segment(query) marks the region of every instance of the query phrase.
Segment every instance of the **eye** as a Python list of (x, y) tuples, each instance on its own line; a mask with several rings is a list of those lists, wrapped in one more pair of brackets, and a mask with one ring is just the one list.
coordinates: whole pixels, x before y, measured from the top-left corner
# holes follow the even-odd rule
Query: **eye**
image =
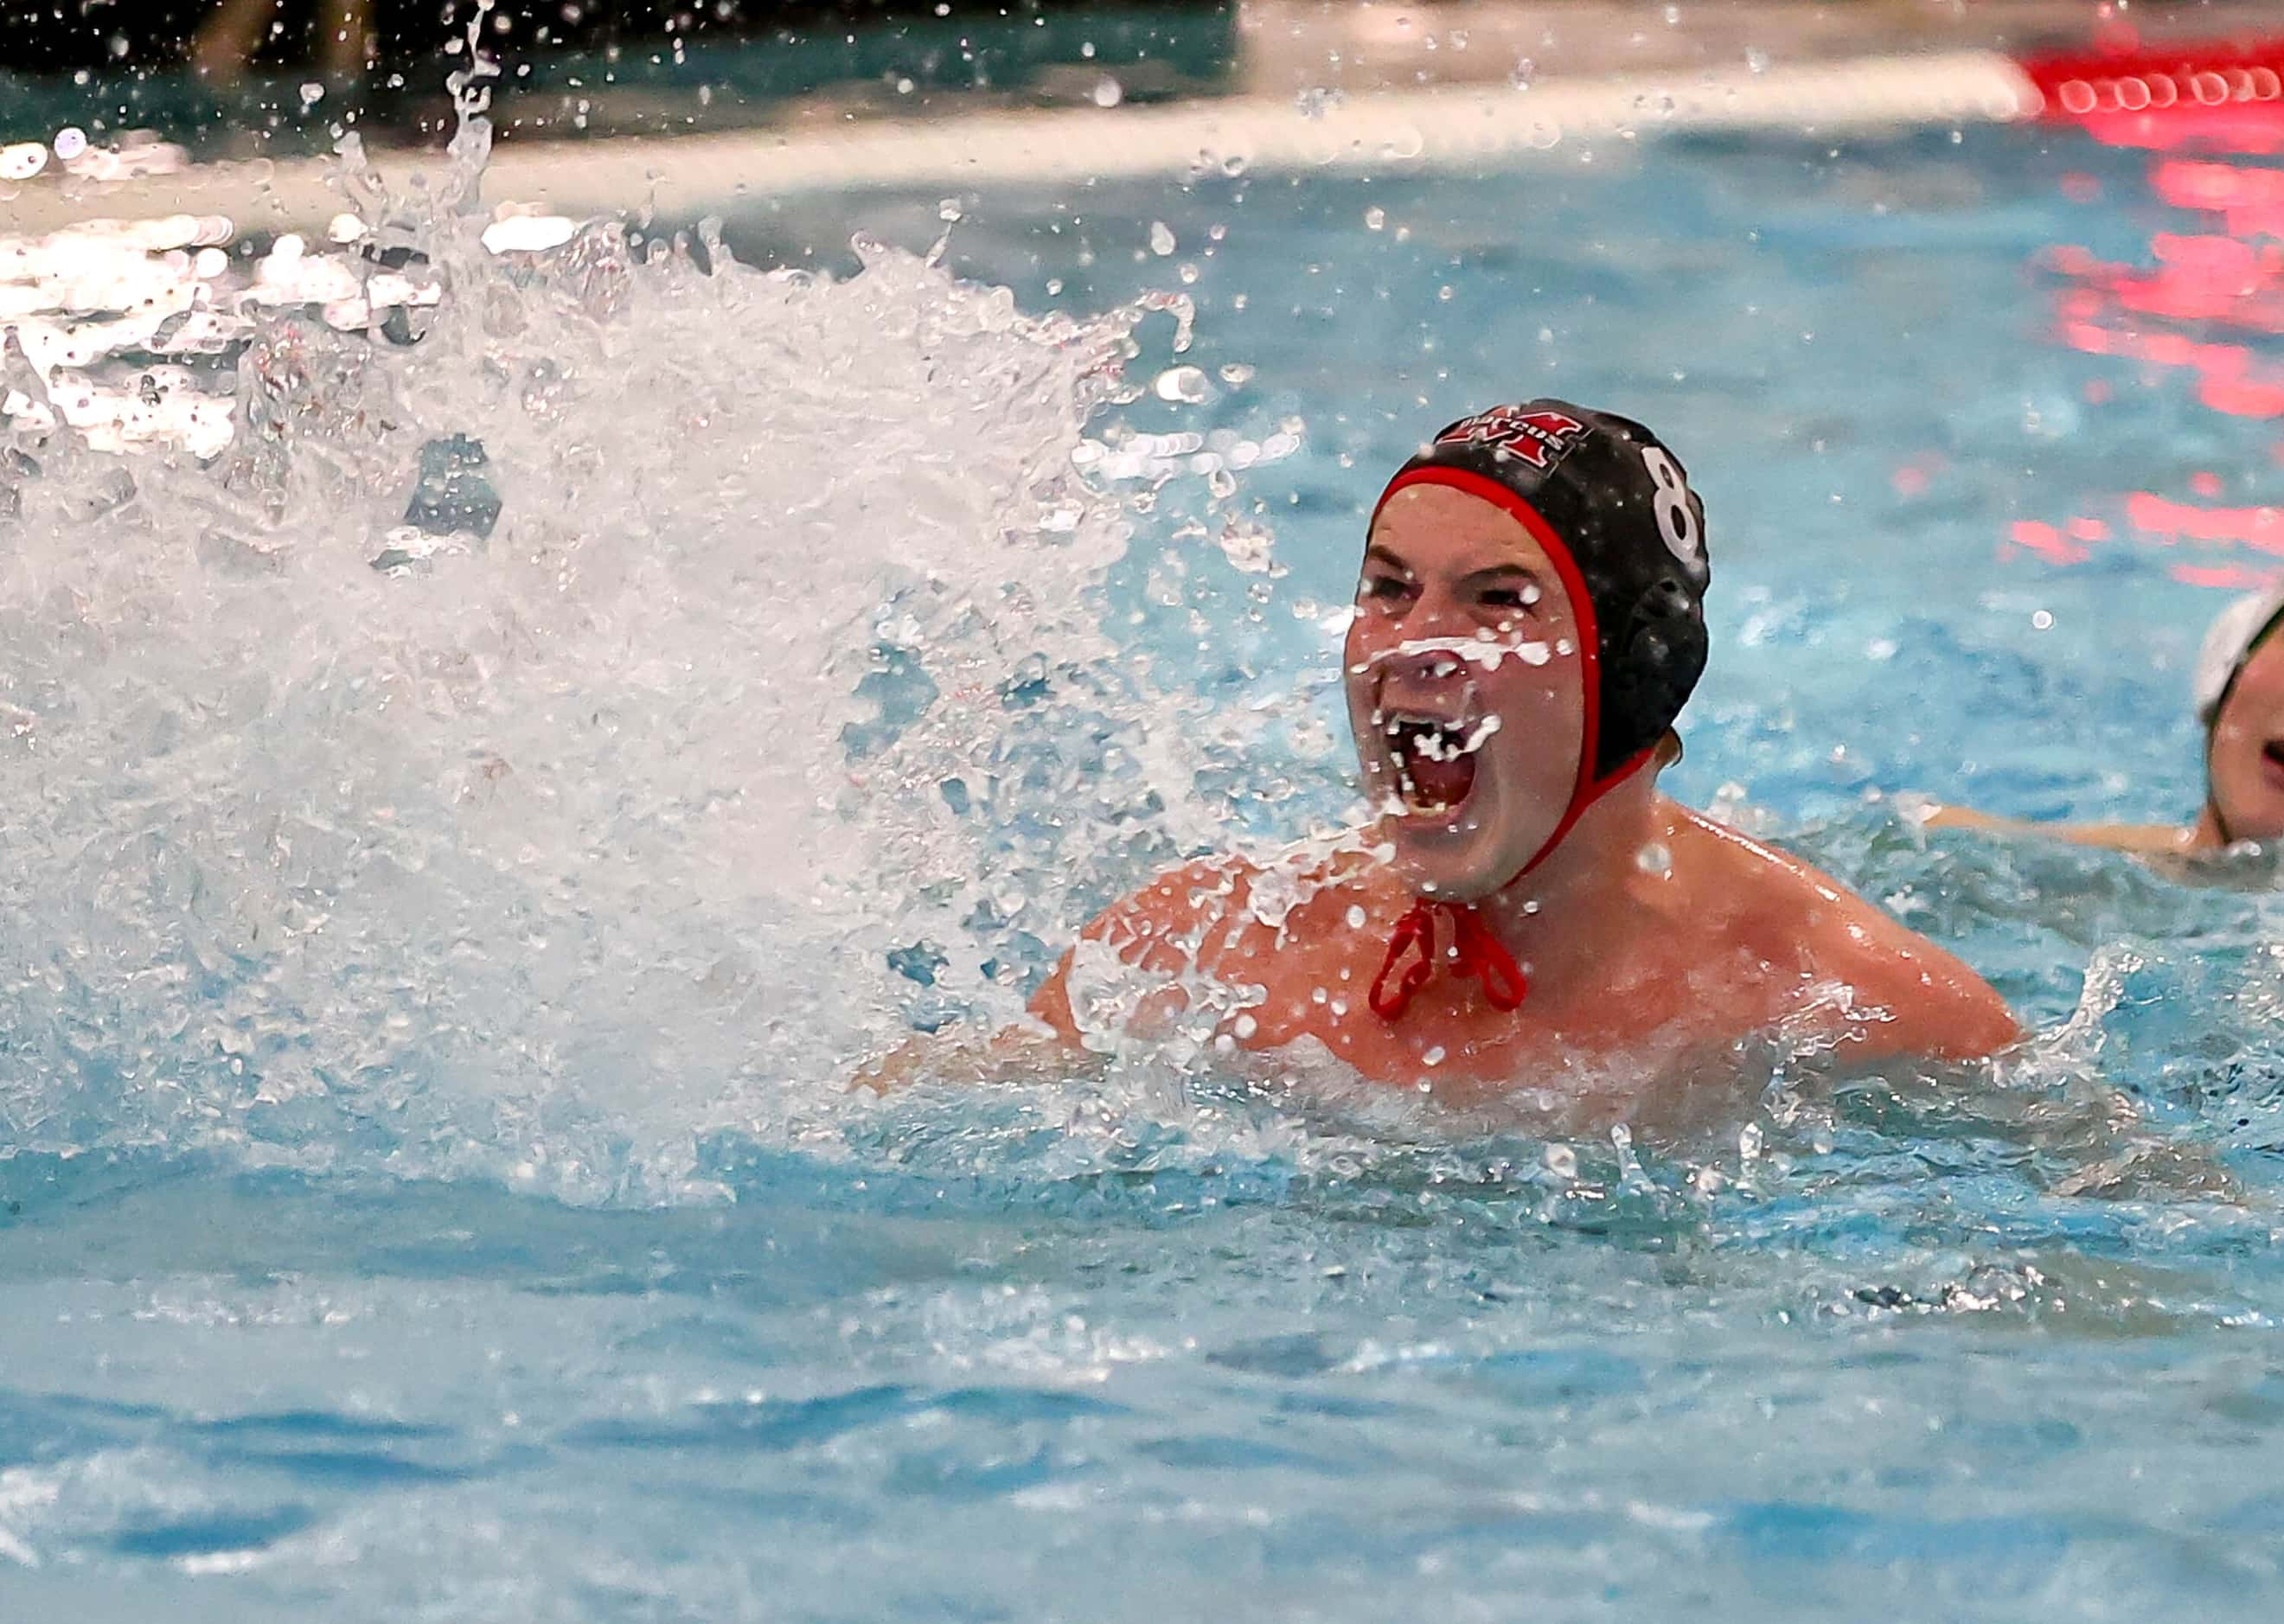
[(1521, 610), (1528, 608), (1533, 600), (1520, 586), (1487, 589), (1480, 594), (1479, 601), (1488, 606), (1503, 609)]
[(1359, 597), (1369, 601), (1393, 602), (1404, 600), (1414, 595), (1416, 589), (1412, 583), (1391, 574), (1366, 576), (1360, 584)]

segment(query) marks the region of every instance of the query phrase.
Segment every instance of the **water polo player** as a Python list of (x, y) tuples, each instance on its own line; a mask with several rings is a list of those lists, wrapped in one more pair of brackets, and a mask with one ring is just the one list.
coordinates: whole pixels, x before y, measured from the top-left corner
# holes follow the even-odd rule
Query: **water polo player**
[(2203, 640), (2194, 676), (2194, 704), (2203, 734), (2206, 797), (2197, 818), (2186, 825), (2052, 825), (1998, 817), (1959, 807), (1934, 807), (1924, 818), (1928, 827), (2041, 834), (2080, 844), (2151, 855), (2211, 853), (2244, 842), (2272, 843), (2284, 835), (2284, 639), (2274, 635), (2284, 621), (2284, 587), (2238, 598), (2218, 614)]
[[(1983, 1057), (2016, 1035), (2014, 1017), (1972, 971), (1817, 872), (1661, 795), (1655, 775), (1679, 750), (1671, 727), (1707, 660), (1701, 600), (1709, 581), (1702, 507), (1672, 453), (1640, 425), (1556, 400), (1481, 412), (1447, 427), (1395, 475), (1374, 509), (1344, 657), (1347, 703), (1373, 817), (1348, 836), (1268, 862), (1215, 856), (1162, 877), (1098, 917), (1036, 994), (1031, 1013), (1060, 1040), (1103, 1049), (1122, 1030), (1265, 1050), (1313, 1039), (1369, 1079), (1468, 1100), (1519, 1088), (1592, 1099), (1638, 1097), (1763, 1032), (1859, 1056)], [(1017, 1066), (1020, 1043), (1003, 1037), (997, 1057)], [(910, 1070), (894, 1061), (866, 1081)]]

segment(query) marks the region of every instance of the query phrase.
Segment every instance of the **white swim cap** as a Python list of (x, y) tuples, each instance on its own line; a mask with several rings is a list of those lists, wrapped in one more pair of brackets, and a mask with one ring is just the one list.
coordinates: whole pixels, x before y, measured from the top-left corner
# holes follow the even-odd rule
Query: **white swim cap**
[(2284, 613), (2284, 586), (2240, 597), (2221, 612), (2206, 633), (2196, 663), (2194, 687), (2195, 713), (2201, 723), (2210, 730), (2228, 689), (2262, 637)]

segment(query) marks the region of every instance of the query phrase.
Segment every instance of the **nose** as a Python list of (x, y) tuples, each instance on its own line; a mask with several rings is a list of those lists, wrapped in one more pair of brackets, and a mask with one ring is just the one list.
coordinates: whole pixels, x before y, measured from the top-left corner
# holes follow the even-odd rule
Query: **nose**
[(1472, 705), (1474, 684), (1467, 661), (1453, 652), (1400, 645), (1381, 656), (1375, 689), (1376, 702), (1383, 707), (1417, 705), (1438, 712), (1456, 707), (1465, 708)]
[(1420, 649), (1409, 641), (1388, 652), (1379, 660), (1388, 686), (1435, 686), (1465, 677), (1467, 663), (1450, 649)]

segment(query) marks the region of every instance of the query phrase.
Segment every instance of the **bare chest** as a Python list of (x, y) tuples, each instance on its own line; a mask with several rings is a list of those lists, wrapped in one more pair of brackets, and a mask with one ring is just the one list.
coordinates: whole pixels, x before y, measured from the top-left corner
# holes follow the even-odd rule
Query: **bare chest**
[(1715, 1047), (1738, 1041), (1781, 1019), (1787, 1010), (1784, 979), (1748, 955), (1727, 953), (1713, 960), (1666, 951), (1631, 955), (1548, 995), (1534, 991), (1515, 1011), (1493, 1009), (1473, 981), (1442, 971), (1392, 1019), (1374, 1011), (1369, 995), (1381, 959), (1334, 945), (1247, 955), (1248, 978), (1262, 996), (1228, 1031), (1249, 1050), (1272, 1050), (1311, 1037), (1371, 1081), (1463, 1096), (1538, 1089), (1566, 1096), (1601, 1092), (1623, 1079), (1639, 1087)]

